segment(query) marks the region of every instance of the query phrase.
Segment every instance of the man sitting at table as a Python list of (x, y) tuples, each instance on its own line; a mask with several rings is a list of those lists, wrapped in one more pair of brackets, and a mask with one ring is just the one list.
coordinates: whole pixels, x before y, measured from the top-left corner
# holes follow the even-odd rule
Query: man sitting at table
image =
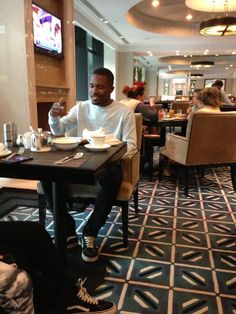
[(222, 104), (233, 105), (231, 101), (228, 97), (226, 93), (223, 89), (223, 85), (224, 85), (222, 80), (216, 80), (212, 85), (212, 87), (216, 87), (220, 91), (220, 95), (219, 98)]
[[(60, 106), (53, 105), (49, 113), (49, 123), (51, 130), (54, 135), (62, 134), (73, 128), (77, 128), (77, 136), (82, 137), (82, 131), (86, 128), (92, 132), (102, 127), (106, 130), (107, 134), (113, 133), (115, 137), (122, 141), (127, 143), (127, 155), (136, 149), (136, 132), (134, 112), (131, 109), (124, 105), (111, 99), (111, 94), (113, 90), (114, 77), (111, 71), (105, 68), (99, 68), (93, 72), (90, 82), (89, 87), (90, 96), (91, 100), (77, 102), (71, 109), (67, 115), (61, 118), (59, 115), (61, 111)], [(82, 253), (83, 260), (87, 262), (95, 262), (98, 258), (98, 249), (96, 245), (96, 239), (99, 231), (105, 223), (106, 219), (112, 208), (112, 206), (119, 190), (122, 179), (122, 170), (119, 162), (114, 162), (107, 165), (99, 182), (101, 188), (97, 196), (94, 209), (88, 221), (84, 227), (81, 239)], [(67, 247), (72, 248), (78, 245), (74, 219), (67, 212)], [(52, 189), (50, 181), (43, 181), (42, 185), (49, 205), (52, 210)]]

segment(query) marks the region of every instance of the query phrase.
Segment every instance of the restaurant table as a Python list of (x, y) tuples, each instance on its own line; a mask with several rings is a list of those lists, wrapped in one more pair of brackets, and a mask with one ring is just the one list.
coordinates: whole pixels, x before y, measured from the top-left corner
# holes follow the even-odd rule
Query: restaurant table
[(159, 127), (160, 129), (160, 139), (161, 137), (160, 143), (161, 141), (161, 146), (163, 146), (165, 145), (166, 133), (166, 128), (169, 127), (173, 127), (177, 126), (181, 127), (181, 132), (180, 132), (182, 136), (185, 136), (186, 132), (187, 124), (188, 120), (186, 119), (174, 119), (164, 120), (164, 119), (156, 121), (152, 121), (145, 119), (143, 121), (143, 125), (149, 127)]
[[(75, 183), (93, 185), (99, 178), (101, 173), (108, 163), (115, 161), (120, 160), (127, 150), (126, 143), (122, 143), (118, 145), (113, 146), (102, 152), (94, 152), (88, 151), (85, 147), (80, 145), (75, 149), (71, 151), (61, 151), (52, 149), (50, 152), (32, 152), (29, 150), (25, 150), (24, 156), (33, 156), (32, 160), (11, 164), (4, 162), (0, 159), (0, 177), (4, 177), (21, 179), (42, 180), (52, 180), (53, 198), (54, 228), (54, 235), (55, 243), (62, 257), (66, 260), (66, 227), (65, 223), (66, 219), (66, 195), (63, 187), (65, 183)], [(66, 156), (75, 154), (81, 150), (84, 154), (83, 159), (74, 160), (62, 165), (55, 164), (55, 161), (59, 160)], [(16, 147), (13, 151), (17, 151)]]
[(232, 105), (228, 104), (224, 104), (220, 105), (220, 109), (222, 112), (229, 111), (236, 111), (236, 104), (232, 103)]

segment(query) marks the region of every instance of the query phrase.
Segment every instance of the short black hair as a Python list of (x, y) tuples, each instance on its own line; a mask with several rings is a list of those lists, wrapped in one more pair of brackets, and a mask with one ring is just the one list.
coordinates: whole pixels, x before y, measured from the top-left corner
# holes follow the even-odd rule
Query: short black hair
[(95, 69), (93, 72), (93, 74), (105, 76), (107, 79), (111, 84), (113, 87), (114, 81), (114, 76), (113, 74), (109, 69), (105, 68), (97, 68), (99, 69)]
[(212, 85), (214, 88), (216, 86), (223, 87), (223, 81), (221, 80), (216, 80)]

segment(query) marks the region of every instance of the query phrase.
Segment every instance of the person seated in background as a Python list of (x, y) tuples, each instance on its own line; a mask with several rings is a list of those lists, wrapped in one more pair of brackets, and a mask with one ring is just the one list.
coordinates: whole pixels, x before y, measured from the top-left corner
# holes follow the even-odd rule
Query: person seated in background
[(132, 87), (126, 86), (123, 87), (122, 92), (126, 97), (125, 99), (119, 101), (123, 104), (124, 104), (129, 107), (136, 113), (142, 113), (143, 117), (152, 121), (154, 121), (158, 120), (158, 115), (156, 111), (151, 108), (155, 108), (155, 97), (150, 97), (149, 101), (150, 105), (150, 106), (145, 105), (144, 102), (144, 95), (145, 87), (143, 82), (135, 82)]
[(214, 87), (208, 87), (210, 88), (205, 88), (203, 89), (199, 92), (197, 97), (199, 101), (201, 104), (201, 108), (197, 108), (199, 109), (194, 113), (189, 115), (187, 127), (186, 135), (188, 138), (188, 136), (190, 132), (192, 123), (193, 116), (197, 111), (197, 113), (202, 112), (220, 112), (220, 103), (221, 105), (220, 98), (220, 91), (218, 88)]
[(219, 89), (220, 93), (220, 94), (219, 98), (222, 104), (233, 105), (231, 101), (228, 97), (226, 93), (223, 89), (223, 81), (221, 80), (216, 80), (212, 85), (212, 87), (215, 87)]
[(21, 221), (0, 221), (0, 312), (15, 314), (32, 314), (36, 313), (53, 314), (61, 314), (92, 313), (96, 314), (101, 313), (107, 314), (112, 314), (116, 312), (116, 307), (112, 302), (104, 300), (97, 300), (90, 296), (83, 285), (85, 280), (79, 279), (77, 284), (62, 260), (48, 232), (37, 222)]
[[(198, 110), (194, 112), (191, 112), (189, 115), (186, 133), (186, 138), (189, 138), (191, 130), (193, 118), (194, 114), (197, 114), (203, 112), (210, 112), (214, 113), (216, 112), (220, 112), (220, 107), (219, 107), (221, 103), (219, 99), (220, 94), (220, 90), (215, 87), (211, 87), (209, 88), (205, 88), (199, 91), (198, 94), (197, 99), (199, 100), (199, 104), (201, 104), (201, 108), (198, 107)], [(163, 175), (165, 176), (169, 176), (173, 175), (175, 168), (174, 164), (173, 164), (168, 160), (165, 164), (163, 171)]]
[(195, 90), (192, 97), (190, 104), (190, 106), (187, 111), (187, 117), (189, 120), (189, 116), (196, 112), (203, 107), (203, 104), (199, 98), (199, 96), (201, 89), (195, 89)]
[[(54, 135), (61, 135), (74, 128), (77, 128), (77, 136), (82, 137), (84, 128), (90, 131), (94, 131), (103, 128), (107, 134), (113, 133), (116, 138), (127, 143), (127, 154), (131, 154), (136, 148), (136, 135), (135, 116), (133, 111), (125, 105), (111, 99), (111, 94), (113, 90), (114, 77), (112, 72), (104, 67), (93, 71), (89, 85), (90, 100), (84, 101), (79, 101), (71, 109), (67, 115), (60, 117), (61, 108), (58, 106), (53, 105), (49, 113), (49, 125), (51, 130)], [(83, 233), (80, 241), (82, 248), (82, 259), (86, 262), (96, 262), (99, 256), (96, 240), (99, 230), (103, 227), (115, 201), (122, 181), (122, 171), (120, 161), (115, 161), (108, 164), (101, 175), (99, 183), (101, 188), (97, 195), (93, 212), (92, 213), (83, 229)], [(75, 222), (71, 215), (67, 212), (67, 248), (74, 248), (78, 247)], [(50, 180), (41, 182), (45, 195), (51, 210), (53, 209), (52, 194), (52, 182)]]

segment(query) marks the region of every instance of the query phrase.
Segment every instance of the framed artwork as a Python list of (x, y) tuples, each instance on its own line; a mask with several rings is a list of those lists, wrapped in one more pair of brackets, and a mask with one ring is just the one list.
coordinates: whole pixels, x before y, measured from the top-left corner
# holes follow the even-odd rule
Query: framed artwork
[[(212, 87), (210, 86), (218, 79), (205, 79), (204, 84), (204, 88), (208, 87)], [(223, 83), (223, 85), (222, 89), (225, 90), (226, 84), (226, 79), (220, 79)]]

